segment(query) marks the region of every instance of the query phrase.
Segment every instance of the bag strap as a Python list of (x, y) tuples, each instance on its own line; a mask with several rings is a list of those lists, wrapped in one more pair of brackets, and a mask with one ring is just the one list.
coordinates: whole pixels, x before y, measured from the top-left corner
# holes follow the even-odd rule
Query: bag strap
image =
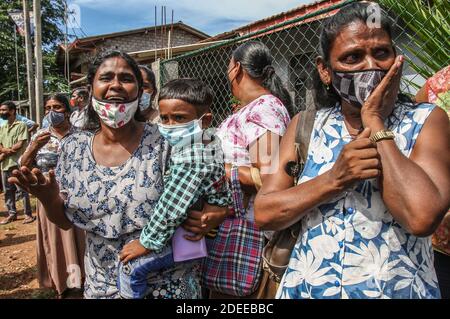
[(238, 171), (239, 167), (233, 165), (231, 169), (231, 171), (230, 186), (232, 195), (233, 203), (233, 207), (235, 215), (238, 218), (245, 218), (246, 214), (246, 210), (244, 205), (243, 194), (240, 184)]
[(295, 170), (296, 176), (294, 176), (295, 184), (297, 183), (297, 180), (304, 168), (308, 154), (308, 150), (313, 128), (317, 111), (314, 109), (309, 109), (299, 112), (299, 118), (297, 124), (294, 144), (296, 156), (296, 164), (297, 166)]
[[(297, 185), (298, 179), (304, 168), (307, 159), (309, 146), (310, 141), (317, 112), (316, 108), (311, 107), (299, 112), (299, 118), (297, 123), (295, 139), (294, 143), (296, 155), (296, 176), (294, 176), (295, 185), (296, 183)], [(301, 221), (299, 221), (284, 230), (290, 232), (292, 236), (298, 237), (301, 225)]]

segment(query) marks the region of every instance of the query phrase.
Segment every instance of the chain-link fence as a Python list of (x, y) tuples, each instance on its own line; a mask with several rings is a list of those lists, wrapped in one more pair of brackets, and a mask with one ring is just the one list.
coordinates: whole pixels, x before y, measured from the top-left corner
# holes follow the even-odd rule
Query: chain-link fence
[[(233, 102), (227, 78), (227, 69), (233, 50), (242, 43), (251, 39), (256, 39), (262, 42), (270, 49), (274, 59), (274, 68), (291, 94), (297, 112), (304, 107), (313, 68), (315, 67), (315, 59), (318, 54), (319, 37), (322, 24), (339, 9), (355, 0), (340, 1), (327, 0), (318, 2), (327, 5), (326, 7), (303, 15), (291, 20), (205, 48), (171, 59), (162, 61), (160, 67), (161, 86), (174, 78), (199, 78), (206, 82), (213, 90), (215, 94), (213, 109), (215, 120), (215, 125), (222, 122), (231, 112)], [(417, 67), (423, 67), (427, 68), (413, 52), (422, 52), (426, 49), (432, 51), (431, 58), (434, 58), (435, 51), (430, 50), (428, 42), (434, 39), (423, 39), (423, 30), (427, 27), (423, 17), (415, 17), (414, 10), (398, 13), (401, 9), (394, 7), (396, 1), (390, 0), (380, 0), (379, 3), (388, 14), (393, 26), (393, 40), (397, 49), (397, 53), (405, 55), (407, 63), (404, 65), (403, 72), (402, 92), (412, 94), (426, 81), (418, 72)], [(449, 43), (438, 43), (446, 54), (435, 69), (449, 64)], [(411, 5), (415, 0), (399, 0), (403, 6)], [(446, 10), (444, 20), (450, 21), (449, 12)], [(423, 1), (424, 6), (432, 4), (427, 1)], [(416, 65), (416, 69), (411, 67), (411, 62)], [(419, 26), (412, 27), (411, 22)]]

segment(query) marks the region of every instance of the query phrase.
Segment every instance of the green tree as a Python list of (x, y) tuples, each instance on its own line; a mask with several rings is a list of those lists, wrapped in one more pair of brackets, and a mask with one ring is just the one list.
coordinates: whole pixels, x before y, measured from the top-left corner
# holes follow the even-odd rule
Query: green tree
[(413, 61), (409, 61), (410, 66), (419, 74), (425, 78), (429, 78), (435, 73), (448, 65), (450, 61), (449, 55), (450, 49), (450, 1), (446, 0), (379, 0), (380, 4), (389, 11), (401, 18), (405, 25), (412, 33), (408, 35), (412, 45), (407, 45), (406, 48), (412, 55), (416, 56), (421, 63), (416, 63)]
[[(8, 15), (8, 10), (22, 10), (22, 0), (2, 0), (0, 3), (0, 100), (13, 99), (17, 99), (19, 90), (22, 99), (27, 97), (26, 62), (24, 38), (17, 34), (20, 88), (17, 88), (16, 71), (16, 61), (14, 41), (14, 23)], [(44, 92), (51, 92), (65, 90), (67, 89), (64, 78), (60, 73), (56, 65), (55, 56), (56, 46), (63, 41), (63, 34), (61, 29), (64, 19), (64, 0), (41, 0), (42, 14), (42, 33), (43, 55)], [(32, 1), (30, 1), (30, 10), (32, 10)]]

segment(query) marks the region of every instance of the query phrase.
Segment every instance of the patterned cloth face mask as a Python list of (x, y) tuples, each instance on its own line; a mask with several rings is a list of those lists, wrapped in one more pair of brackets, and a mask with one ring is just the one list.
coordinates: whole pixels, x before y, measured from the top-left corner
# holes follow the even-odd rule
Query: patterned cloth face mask
[(119, 128), (125, 125), (132, 119), (136, 112), (139, 102), (139, 98), (133, 101), (128, 103), (115, 103), (103, 102), (96, 99), (92, 96), (92, 104), (93, 108), (99, 116), (103, 123), (112, 128)]
[(182, 124), (172, 125), (158, 124), (158, 127), (161, 134), (169, 143), (172, 146), (182, 147), (189, 144), (200, 143), (202, 142), (203, 132), (201, 120), (203, 116), (198, 119)]
[(380, 83), (387, 73), (385, 70), (363, 70), (361, 71), (345, 72), (333, 71), (332, 80), (332, 85), (342, 99), (351, 104), (361, 109), (363, 105), (373, 91)]

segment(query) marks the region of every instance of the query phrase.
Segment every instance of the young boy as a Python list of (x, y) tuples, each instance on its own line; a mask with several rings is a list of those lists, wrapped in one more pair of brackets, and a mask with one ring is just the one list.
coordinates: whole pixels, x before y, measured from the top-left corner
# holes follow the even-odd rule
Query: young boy
[[(159, 98), (159, 109), (161, 121), (159, 128), (161, 135), (166, 138), (171, 146), (170, 165), (170, 170), (164, 178), (164, 190), (149, 221), (142, 231), (140, 238), (125, 245), (120, 254), (120, 258), (123, 264), (119, 269), (119, 287), (122, 297), (129, 298), (139, 298), (145, 295), (147, 273), (169, 267), (174, 264), (172, 250), (168, 242), (173, 236), (176, 230), (187, 218), (189, 208), (200, 200), (204, 200), (206, 205), (210, 205), (218, 207), (228, 207), (232, 202), (226, 179), (222, 152), (219, 140), (213, 140), (209, 143), (205, 141), (204, 130), (209, 126), (212, 120), (210, 109), (213, 98), (211, 90), (202, 81), (193, 79), (179, 79), (167, 83), (161, 91)], [(213, 212), (215, 207), (209, 206)], [(139, 259), (134, 259), (141, 256), (145, 256)]]

